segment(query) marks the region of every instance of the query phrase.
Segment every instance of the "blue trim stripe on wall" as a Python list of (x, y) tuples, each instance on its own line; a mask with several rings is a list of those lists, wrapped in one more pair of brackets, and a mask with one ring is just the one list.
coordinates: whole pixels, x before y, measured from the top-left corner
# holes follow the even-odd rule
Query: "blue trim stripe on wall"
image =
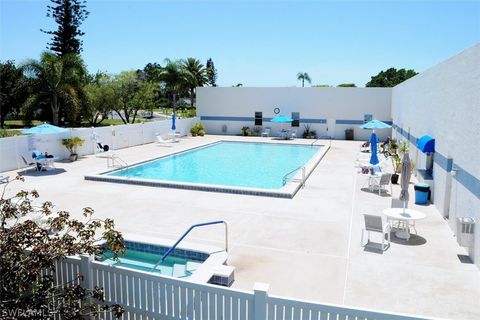
[[(471, 192), (480, 200), (480, 180), (476, 177), (456, 164), (454, 164), (453, 159), (449, 158), (435, 150), (434, 157), (434, 161), (439, 167), (447, 172), (451, 172), (453, 170), (457, 170), (456, 174), (455, 179)], [(418, 138), (407, 132), (397, 125), (393, 123), (392, 127), (400, 134), (407, 139), (416, 146)]]
[[(229, 116), (200, 116), (200, 120), (209, 121), (243, 121), (252, 122), (256, 119), (253, 117), (249, 117)], [(315, 123), (324, 124), (326, 123), (326, 119), (306, 118), (301, 118), (300, 121), (302, 123)], [(262, 118), (262, 120), (266, 122), (270, 122), (273, 118)]]

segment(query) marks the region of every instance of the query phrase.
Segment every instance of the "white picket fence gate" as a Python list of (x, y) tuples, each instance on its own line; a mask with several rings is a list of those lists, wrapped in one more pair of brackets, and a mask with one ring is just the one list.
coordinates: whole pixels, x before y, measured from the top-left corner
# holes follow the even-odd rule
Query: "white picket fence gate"
[[(66, 283), (76, 278), (79, 273), (83, 275), (82, 286), (90, 288), (97, 287), (103, 287), (107, 304), (117, 303), (123, 305), (125, 312), (122, 319), (137, 320), (267, 320), (362, 320), (379, 319), (411, 320), (426, 319), (421, 317), (371, 311), (284, 298), (268, 295), (268, 285), (256, 283), (253, 292), (206, 284), (193, 283), (187, 280), (158, 275), (119, 267), (112, 267), (96, 261), (89, 255), (79, 257), (69, 257), (57, 262), (54, 277), (56, 284)], [(103, 313), (102, 319), (114, 319), (113, 315), (109, 313)]]

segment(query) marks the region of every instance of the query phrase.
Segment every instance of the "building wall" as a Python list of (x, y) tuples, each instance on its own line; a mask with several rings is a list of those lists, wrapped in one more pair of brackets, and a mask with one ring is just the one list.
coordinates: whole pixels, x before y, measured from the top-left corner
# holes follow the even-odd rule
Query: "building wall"
[[(372, 114), (374, 118), (387, 122), (391, 121), (391, 88), (299, 88), (295, 87), (275, 88), (229, 87), (203, 87), (197, 89), (197, 114), (206, 128), (206, 132), (212, 134), (228, 134), (233, 135), (240, 134), (240, 130), (243, 126), (254, 127), (254, 112), (263, 112), (263, 127), (271, 127), (273, 135), (278, 135), (281, 128), (290, 128), (290, 124), (276, 124), (268, 122), (275, 116), (274, 109), (279, 108), (281, 114), (288, 116), (293, 112), (300, 112), (300, 126), (297, 130), (299, 136), (304, 132), (304, 125), (309, 124), (312, 130), (316, 130), (318, 136), (330, 136), (336, 139), (345, 139), (344, 130), (353, 127), (356, 140), (368, 140), (371, 131), (358, 128), (363, 122), (364, 114)], [(377, 131), (381, 140), (391, 134), (391, 129)], [(227, 132), (222, 132), (222, 126), (227, 125)]]
[(478, 147), (480, 138), (480, 43), (393, 88), (392, 99), (392, 116), (394, 124), (394, 136), (410, 141), (410, 154), (417, 167), (422, 168), (426, 157), (415, 147), (416, 139), (426, 134), (435, 138), (435, 148), (433, 172), (433, 202), (444, 216), (449, 218), (449, 223), (453, 232), (457, 232), (457, 217), (470, 216), (475, 218), (477, 222), (474, 247), (469, 248), (469, 254), (479, 268), (480, 266), (480, 151)]

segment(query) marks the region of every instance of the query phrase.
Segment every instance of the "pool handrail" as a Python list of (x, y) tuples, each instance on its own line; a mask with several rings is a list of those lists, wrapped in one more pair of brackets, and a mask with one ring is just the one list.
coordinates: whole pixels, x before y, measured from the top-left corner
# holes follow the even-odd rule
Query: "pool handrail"
[(194, 228), (211, 225), (223, 223), (225, 227), (225, 251), (228, 252), (228, 226), (226, 222), (222, 220), (217, 220), (219, 221), (214, 221), (196, 224), (193, 225), (189, 227), (189, 229), (185, 232), (183, 234), (175, 243), (172, 247), (164, 253), (160, 259), (154, 266), (149, 272), (153, 272), (175, 249), (178, 245)]
[[(283, 185), (286, 185), (287, 181), (293, 181), (300, 182), (302, 187), (306, 186), (305, 185), (306, 177), (306, 169), (304, 165), (303, 165), (291, 171), (284, 175), (283, 180)], [(300, 179), (289, 178), (289, 176), (299, 170), (301, 169), (302, 171), (302, 178)]]

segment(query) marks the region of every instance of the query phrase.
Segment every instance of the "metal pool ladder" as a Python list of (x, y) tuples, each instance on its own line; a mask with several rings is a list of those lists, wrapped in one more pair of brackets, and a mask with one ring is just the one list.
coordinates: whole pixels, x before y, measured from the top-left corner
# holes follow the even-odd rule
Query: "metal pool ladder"
[(115, 167), (115, 160), (119, 164), (121, 168), (127, 168), (128, 170), (129, 166), (128, 163), (116, 155), (114, 154), (110, 155), (112, 156), (107, 157), (107, 167), (110, 167), (110, 160), (111, 162), (111, 167)]
[[(289, 181), (298, 182), (300, 183), (302, 188), (306, 187), (305, 186), (306, 176), (306, 170), (305, 166), (301, 166), (297, 168), (284, 175), (283, 180), (283, 185), (284, 185)], [(302, 171), (302, 175), (300, 179), (290, 178), (288, 177), (292, 174), (301, 169)]]
[(226, 222), (221, 220), (217, 221), (215, 221), (196, 224), (192, 225), (176, 242), (171, 248), (164, 253), (160, 259), (149, 272), (153, 272), (175, 249), (178, 245), (194, 228), (211, 225), (218, 224), (224, 224), (225, 228), (225, 251), (228, 252), (228, 226)]

